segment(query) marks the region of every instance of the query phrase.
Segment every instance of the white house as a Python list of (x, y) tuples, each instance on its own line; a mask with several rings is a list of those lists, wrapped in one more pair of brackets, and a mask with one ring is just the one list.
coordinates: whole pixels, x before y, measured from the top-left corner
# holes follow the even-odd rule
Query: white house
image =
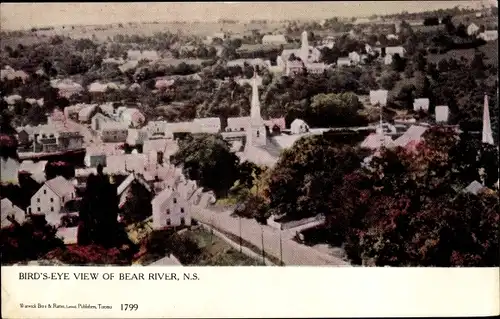
[(467, 34), (470, 36), (475, 34), (479, 31), (479, 27), (476, 24), (472, 23), (467, 27)]
[(116, 122), (115, 121), (108, 117), (100, 113), (97, 113), (93, 115), (91, 119), (91, 129), (95, 131), (99, 131), (101, 130), (104, 123), (112, 122)]
[(262, 44), (270, 44), (275, 45), (286, 44), (287, 42), (287, 41), (284, 35), (280, 34), (278, 35), (264, 35), (262, 39)]
[(149, 121), (146, 126), (145, 128), (148, 134), (148, 138), (151, 139), (165, 138), (166, 136), (167, 121)]
[[(79, 110), (78, 115), (78, 120), (83, 123), (87, 123), (91, 121), (92, 117), (95, 113), (97, 106), (97, 104), (92, 104), (94, 105), (90, 105), (86, 106)], [(65, 110), (66, 112), (66, 107)]]
[(226, 132), (239, 132), (239, 131), (243, 132), (247, 130), (250, 124), (250, 117), (231, 117), (227, 119), (227, 123)]
[(291, 124), (291, 133), (294, 134), (302, 134), (308, 132), (309, 132), (309, 127), (303, 120), (299, 119), (295, 119)]
[(348, 56), (352, 63), (353, 64), (359, 64), (361, 61), (361, 55), (358, 53), (354, 51), (350, 53), (349, 54)]
[(350, 58), (348, 57), (339, 57), (336, 64), (338, 66), (336, 67), (350, 66), (351, 64), (352, 63)]
[(75, 199), (76, 195), (76, 191), (74, 185), (63, 177), (62, 176), (58, 176), (48, 181), (31, 197), (31, 204), (28, 210), (29, 213), (34, 214), (44, 214), (48, 223), (52, 225), (58, 225), (62, 216), (61, 214), (66, 212), (63, 208), (68, 201)]
[(449, 110), (448, 106), (436, 106), (435, 109), (435, 118), (436, 122), (442, 122), (446, 123), (448, 120), (449, 114)]
[(418, 110), (428, 111), (429, 107), (429, 99), (427, 98), (418, 98), (420, 99), (415, 99), (413, 105), (414, 111), (420, 111)]
[(128, 130), (127, 143), (130, 145), (143, 145), (144, 143), (148, 138), (148, 132), (144, 129), (130, 129)]
[(379, 105), (385, 106), (387, 103), (388, 90), (371, 90), (369, 94), (370, 94), (370, 103), (372, 106)]
[(177, 190), (166, 188), (157, 195), (152, 201), (153, 229), (160, 229), (191, 224), (191, 206), (188, 202)]
[(193, 122), (199, 125), (201, 133), (212, 133), (214, 134), (220, 132), (221, 128), (221, 123), (220, 118), (216, 117), (211, 117), (207, 118), (195, 118)]
[(145, 116), (136, 108), (125, 108), (121, 113), (120, 118), (123, 123), (130, 127), (137, 127), (141, 125), (145, 122)]
[(387, 39), (390, 40), (396, 40), (400, 38), (398, 36), (393, 34), (389, 34), (388, 36), (387, 34)]
[(401, 46), (396, 46), (392, 47), (386, 47), (385, 50), (386, 55), (393, 55), (397, 54), (401, 57), (404, 57), (405, 51), (406, 53), (405, 49)]
[(128, 128), (125, 124), (112, 121), (102, 123), (100, 130), (100, 134), (102, 142), (125, 142), (127, 138), (128, 134)]
[(24, 222), (26, 218), (25, 213), (22, 209), (12, 203), (8, 198), (5, 198), (1, 200), (1, 227), (3, 228), (8, 226), (11, 225), (11, 221), (9, 220), (10, 218), (20, 223)]
[(478, 38), (482, 39), (485, 41), (494, 41), (498, 39), (498, 31), (496, 30), (486, 30), (478, 35)]
[(389, 65), (391, 64), (393, 60), (392, 55), (386, 55), (384, 58), (384, 63), (385, 65)]

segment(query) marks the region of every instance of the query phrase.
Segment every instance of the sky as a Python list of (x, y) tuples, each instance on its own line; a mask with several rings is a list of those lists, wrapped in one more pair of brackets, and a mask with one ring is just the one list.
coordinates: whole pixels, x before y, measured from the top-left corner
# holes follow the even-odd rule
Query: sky
[(24, 29), (33, 27), (46, 26), (90, 24), (101, 24), (152, 21), (214, 21), (221, 18), (241, 20), (260, 19), (282, 20), (287, 19), (319, 19), (335, 17), (358, 17), (376, 14), (380, 15), (396, 13), (403, 11), (414, 12), (459, 6), (479, 8), (483, 4), (489, 6), (497, 2), (493, 0), (467, 1), (376, 1), (312, 2), (308, 1), (300, 2), (227, 2), (178, 2), (162, 3), (156, 2), (102, 3), (4, 3), (0, 4), (0, 25), (2, 30)]

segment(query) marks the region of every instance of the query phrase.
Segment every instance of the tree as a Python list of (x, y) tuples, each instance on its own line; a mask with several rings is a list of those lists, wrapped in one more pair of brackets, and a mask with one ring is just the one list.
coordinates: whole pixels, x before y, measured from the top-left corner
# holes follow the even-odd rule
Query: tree
[(230, 151), (229, 144), (219, 135), (200, 134), (179, 142), (179, 150), (173, 155), (172, 162), (175, 165), (182, 165), (184, 174), (190, 179), (198, 181), (200, 186), (214, 191), (218, 197), (222, 196), (226, 196), (228, 191), (238, 177), (238, 170), (239, 160), (237, 156)]
[(328, 94), (320, 94), (313, 96), (311, 104), (311, 112), (316, 118), (316, 123), (323, 127), (338, 126), (355, 126), (358, 119), (358, 112), (362, 107), (361, 103), (355, 94), (349, 93), (343, 93), (339, 94), (332, 93)]
[(406, 59), (401, 57), (400, 55), (396, 53), (392, 57), (392, 63), (391, 65), (393, 70), (397, 72), (403, 72), (406, 66)]
[(96, 244), (106, 248), (119, 247), (130, 243), (122, 228), (118, 224), (117, 220), (118, 216), (118, 199), (116, 186), (110, 183), (108, 176), (104, 175), (102, 171), (102, 166), (98, 165), (98, 175), (89, 175), (87, 182), (86, 189), (81, 202), (79, 214), (80, 218), (80, 222), (78, 230), (78, 244), (83, 245)]
[(36, 260), (42, 257), (50, 251), (58, 247), (63, 247), (64, 243), (56, 237), (56, 230), (53, 226), (48, 225), (44, 218), (30, 218), (22, 224), (15, 223), (10, 226), (0, 230), (2, 264), (11, 264), (25, 261)]
[(396, 82), (400, 80), (400, 76), (397, 72), (391, 71), (382, 76), (380, 80), (381, 83), (381, 87), (386, 90), (392, 90), (394, 87), (396, 83)]
[(280, 216), (285, 215), (288, 220), (296, 220), (321, 214), (329, 214), (337, 203), (334, 197), (335, 187), (341, 184), (344, 175), (349, 173), (360, 167), (361, 159), (364, 153), (355, 151), (352, 147), (339, 144), (332, 139), (328, 139), (322, 136), (313, 136), (300, 138), (292, 148), (285, 150), (276, 165), (271, 172), (267, 193), (270, 200), (269, 206), (273, 214)]
[(439, 18), (437, 17), (427, 17), (426, 19), (425, 17), (423, 24), (426, 26), (430, 26), (439, 25)]
[(127, 199), (122, 209), (122, 214), (124, 218), (124, 223), (129, 224), (139, 222), (144, 220), (152, 215), (152, 208), (151, 204), (152, 196), (150, 192), (141, 184), (135, 181), (133, 181)]

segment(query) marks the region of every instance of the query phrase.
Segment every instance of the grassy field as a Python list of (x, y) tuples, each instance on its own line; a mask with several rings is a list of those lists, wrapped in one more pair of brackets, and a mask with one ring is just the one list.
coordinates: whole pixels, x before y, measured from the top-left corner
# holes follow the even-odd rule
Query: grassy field
[(234, 249), (222, 239), (201, 228), (187, 231), (182, 234), (182, 235), (190, 238), (196, 241), (203, 252), (197, 265), (212, 266), (248, 266), (261, 265), (260, 261), (255, 260)]
[(183, 34), (188, 34), (200, 36), (212, 35), (217, 32), (224, 31), (230, 31), (234, 33), (245, 33), (255, 29), (259, 29), (261, 33), (272, 32), (282, 28), (282, 24), (278, 23), (256, 24), (226, 24), (211, 22), (200, 22), (198, 23), (152, 23), (130, 24), (123, 24), (123, 28), (117, 25), (109, 26), (92, 26), (58, 27), (53, 30), (47, 30), (35, 31), (38, 36), (47, 35), (45, 36), (64, 35), (73, 38), (91, 38), (94, 33), (98, 40), (104, 40), (110, 37), (120, 34), (149, 36), (159, 32), (179, 32)]

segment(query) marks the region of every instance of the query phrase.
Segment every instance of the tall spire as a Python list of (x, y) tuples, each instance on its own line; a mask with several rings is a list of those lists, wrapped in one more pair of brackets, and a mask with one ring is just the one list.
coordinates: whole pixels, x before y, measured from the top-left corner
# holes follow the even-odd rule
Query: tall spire
[(260, 121), (261, 120), (261, 116), (260, 105), (258, 88), (257, 79), (257, 74), (254, 68), (254, 75), (252, 81), (252, 89), (251, 110), (251, 117), (252, 121), (256, 120)]
[(301, 36), (301, 40), (300, 57), (303, 63), (306, 64), (308, 59), (309, 53), (308, 34), (307, 31), (303, 31), (302, 35)]
[(483, 120), (482, 143), (487, 143), (493, 145), (494, 143), (493, 139), (489, 112), (488, 97), (485, 93), (484, 101)]

